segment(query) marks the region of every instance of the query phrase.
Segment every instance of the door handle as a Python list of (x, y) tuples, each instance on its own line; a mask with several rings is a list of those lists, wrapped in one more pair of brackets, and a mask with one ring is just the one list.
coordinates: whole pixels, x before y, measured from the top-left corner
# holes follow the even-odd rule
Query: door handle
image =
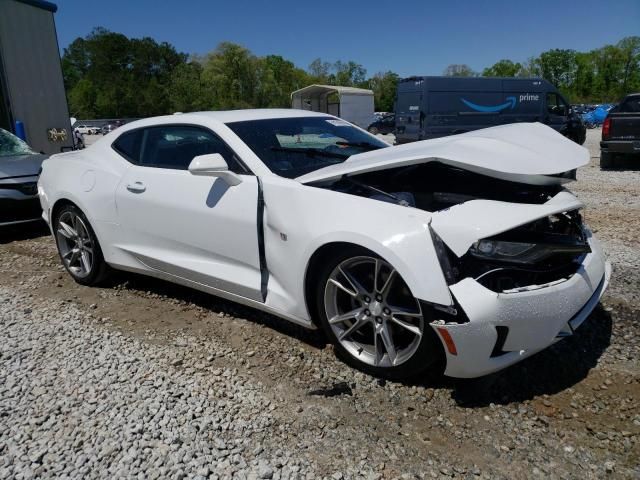
[(139, 182), (134, 182), (133, 184), (129, 184), (126, 186), (127, 190), (133, 193), (143, 193), (146, 189), (145, 185), (141, 182), (137, 181)]

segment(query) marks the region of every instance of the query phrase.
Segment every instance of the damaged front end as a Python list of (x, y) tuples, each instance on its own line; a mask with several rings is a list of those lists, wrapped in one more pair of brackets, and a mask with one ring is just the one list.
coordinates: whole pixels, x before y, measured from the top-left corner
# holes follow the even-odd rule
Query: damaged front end
[(443, 244), (444, 254), (448, 256), (445, 264), (450, 271), (445, 276), (451, 284), (468, 277), (473, 279), (491, 291), (507, 293), (537, 288), (550, 283), (564, 280), (575, 274), (586, 254), (592, 252), (585, 234), (581, 214), (576, 210), (551, 215), (502, 233), (478, 240), (472, 244), (468, 251), (459, 258)]
[[(607, 285), (611, 270), (597, 241), (583, 222), (579, 210), (582, 205), (568, 191), (562, 191), (541, 205), (496, 205), (485, 201), (471, 202), (435, 214), (431, 226), (432, 237), (455, 304), (455, 311), (436, 316), (431, 326), (439, 335), (446, 349), (447, 361), (446, 374), (455, 377), (476, 377), (496, 371), (521, 360), (573, 333), (595, 308)], [(459, 227), (461, 219), (465, 219), (465, 228)]]
[(430, 305), (435, 316), (431, 326), (441, 340), (447, 358), (445, 374), (456, 377), (475, 377), (491, 373), (521, 360), (572, 333), (587, 317), (597, 304), (607, 285), (610, 270), (598, 243), (584, 223), (580, 211), (584, 205), (561, 184), (571, 175), (564, 175), (557, 183), (535, 184), (505, 180), (437, 162), (422, 164), (351, 176), (317, 186), (430, 212), (429, 232), (453, 301), (450, 305)]

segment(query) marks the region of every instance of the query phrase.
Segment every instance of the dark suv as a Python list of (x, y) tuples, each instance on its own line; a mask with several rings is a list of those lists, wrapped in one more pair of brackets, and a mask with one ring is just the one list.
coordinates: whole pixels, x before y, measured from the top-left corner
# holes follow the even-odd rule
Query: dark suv
[(601, 168), (608, 168), (613, 166), (616, 157), (625, 154), (634, 156), (636, 158), (640, 158), (640, 93), (636, 93), (628, 95), (621, 101), (619, 105), (611, 109), (604, 121), (602, 129), (602, 140), (600, 143), (601, 152), (600, 163)]
[(369, 125), (367, 128), (368, 131), (373, 134), (387, 134), (394, 133), (395, 125), (395, 114), (390, 114), (385, 116), (384, 116)]

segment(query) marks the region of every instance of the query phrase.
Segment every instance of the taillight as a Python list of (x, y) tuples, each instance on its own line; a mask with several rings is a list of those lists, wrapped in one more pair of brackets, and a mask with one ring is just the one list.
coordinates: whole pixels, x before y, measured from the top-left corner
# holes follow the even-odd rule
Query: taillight
[(608, 138), (610, 134), (611, 122), (611, 120), (608, 116), (604, 121), (602, 129), (602, 139), (604, 140)]

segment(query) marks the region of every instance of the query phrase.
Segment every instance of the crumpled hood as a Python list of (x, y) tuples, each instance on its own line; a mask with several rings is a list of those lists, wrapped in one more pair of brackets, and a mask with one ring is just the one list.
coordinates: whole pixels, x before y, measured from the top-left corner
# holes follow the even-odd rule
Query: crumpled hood
[(38, 154), (31, 155), (0, 156), (0, 179), (25, 176), (38, 176), (42, 163), (47, 157), (46, 155)]
[(296, 178), (301, 183), (335, 180), (345, 175), (351, 175), (435, 161), (496, 178), (517, 182), (541, 185), (549, 185), (563, 183), (569, 179), (552, 176), (573, 170), (588, 163), (590, 158), (588, 150), (578, 145), (546, 125), (538, 123), (518, 123), (487, 128), (457, 135), (390, 147), (354, 155), (342, 163), (326, 167)]

